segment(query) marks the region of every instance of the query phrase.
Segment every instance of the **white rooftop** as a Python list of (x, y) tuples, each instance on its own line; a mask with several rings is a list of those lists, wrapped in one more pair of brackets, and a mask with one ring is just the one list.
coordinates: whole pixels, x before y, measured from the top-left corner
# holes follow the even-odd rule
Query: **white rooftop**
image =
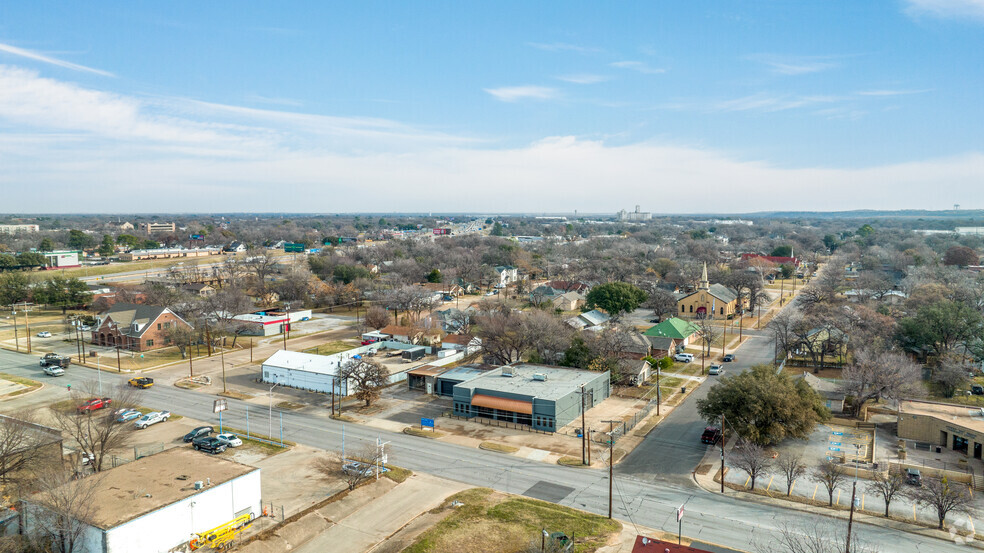
[(339, 359), (335, 356), (327, 356), (284, 350), (280, 350), (263, 362), (263, 366), (275, 367), (293, 370), (300, 370), (329, 375), (337, 375), (340, 367)]

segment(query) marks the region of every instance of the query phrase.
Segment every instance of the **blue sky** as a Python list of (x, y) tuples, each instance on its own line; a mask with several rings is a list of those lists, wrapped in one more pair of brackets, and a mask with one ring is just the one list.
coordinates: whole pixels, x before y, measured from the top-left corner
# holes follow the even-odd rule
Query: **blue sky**
[(984, 0), (784, 1), (754, 2), (147, 2), (5, 2), (0, 12), (0, 212), (227, 211), (446, 211), (599, 212), (641, 205), (656, 212), (890, 208), (981, 208), (984, 179)]

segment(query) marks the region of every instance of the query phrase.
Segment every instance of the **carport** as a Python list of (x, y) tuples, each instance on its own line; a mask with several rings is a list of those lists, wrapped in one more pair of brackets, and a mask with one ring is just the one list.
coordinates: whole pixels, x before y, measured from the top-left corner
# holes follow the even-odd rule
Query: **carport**
[(409, 390), (421, 390), (430, 395), (435, 393), (436, 377), (451, 369), (444, 367), (440, 367), (429, 365), (423, 365), (407, 372), (407, 381)]

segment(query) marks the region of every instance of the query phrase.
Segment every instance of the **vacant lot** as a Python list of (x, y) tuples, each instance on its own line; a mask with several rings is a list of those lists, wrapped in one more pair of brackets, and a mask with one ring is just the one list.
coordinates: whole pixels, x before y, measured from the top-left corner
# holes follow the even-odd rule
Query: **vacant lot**
[(621, 530), (621, 524), (603, 517), (550, 503), (499, 493), (486, 488), (477, 488), (458, 493), (448, 498), (440, 509), (449, 509), (453, 501), (462, 502), (448, 517), (420, 536), (416, 542), (405, 551), (409, 553), (459, 553), (465, 543), (469, 553), (508, 553), (525, 551), (534, 543), (539, 546), (542, 529), (550, 533), (559, 532), (575, 536), (576, 542), (570, 551), (590, 553), (605, 544)]
[(303, 352), (306, 353), (321, 355), (331, 355), (352, 349), (359, 346), (359, 344), (353, 341), (332, 341), (310, 348), (304, 349)]

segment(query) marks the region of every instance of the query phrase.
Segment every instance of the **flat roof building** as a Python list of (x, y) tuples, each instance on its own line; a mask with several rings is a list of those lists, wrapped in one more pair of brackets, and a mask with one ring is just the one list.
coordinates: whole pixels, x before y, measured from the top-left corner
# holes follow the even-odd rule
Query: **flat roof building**
[(468, 365), (462, 365), (441, 373), (435, 377), (435, 393), (441, 396), (452, 397), (454, 386), (472, 379), (481, 375), (497, 367), (493, 365), (473, 364)]
[(984, 409), (970, 406), (911, 400), (899, 401), (898, 418), (898, 434), (899, 438), (912, 440), (946, 448), (972, 456), (977, 459), (981, 459), (984, 452)]
[(67, 496), (66, 492), (92, 494), (87, 500), (92, 507), (81, 527), (80, 541), (76, 546), (76, 551), (97, 551), (107, 553), (149, 553), (185, 550), (191, 537), (248, 514), (258, 517), (261, 513), (260, 469), (215, 456), (203, 454), (186, 447), (176, 447), (67, 484), (52, 491), (40, 493), (24, 500), (23, 516), (26, 533), (45, 534), (56, 514), (50, 509), (58, 508), (59, 497)]
[[(586, 394), (584, 408), (589, 409), (607, 398), (610, 393), (610, 375), (608, 371), (603, 372), (522, 363), (495, 368), (453, 386), (453, 414), (469, 418), (480, 417), (526, 425), (535, 429), (553, 432), (573, 421), (581, 412), (581, 389)], [(438, 378), (446, 377), (447, 372)]]

